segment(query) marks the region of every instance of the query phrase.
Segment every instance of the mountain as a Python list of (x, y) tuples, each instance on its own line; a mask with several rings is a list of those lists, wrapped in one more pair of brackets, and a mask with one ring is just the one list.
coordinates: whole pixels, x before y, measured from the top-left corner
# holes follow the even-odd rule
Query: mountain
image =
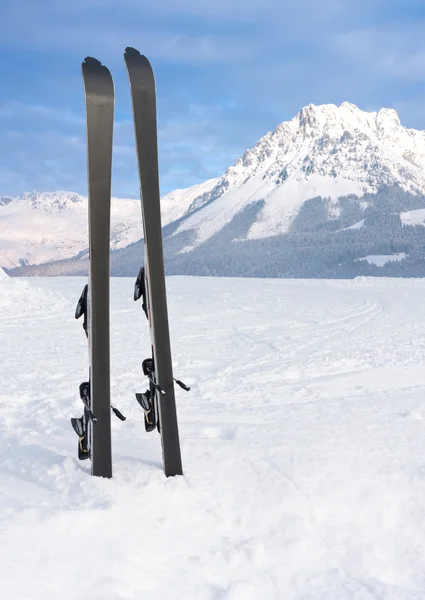
[(331, 198), (330, 216), (337, 216), (341, 210), (337, 201), (340, 196), (376, 191), (383, 186), (399, 185), (402, 189), (415, 193), (425, 193), (425, 132), (403, 127), (395, 110), (383, 108), (378, 112), (365, 112), (345, 101), (338, 107), (332, 104), (319, 106), (310, 105), (302, 109), (292, 120), (279, 125), (273, 133), (268, 133), (251, 149), (246, 152), (218, 181), (210, 193), (196, 199), (189, 209), (195, 213), (183, 222), (176, 232), (192, 230), (196, 232), (196, 245), (200, 244), (222, 229), (232, 218), (247, 206), (258, 200), (264, 201), (264, 205), (247, 233), (247, 239), (263, 238), (287, 232), (304, 201), (317, 196)]
[[(403, 127), (395, 110), (384, 108), (376, 112), (366, 112), (345, 101), (340, 105), (305, 106), (292, 120), (283, 123), (262, 138), (219, 178), (191, 188), (170, 193), (162, 198), (162, 206), (167, 272), (175, 274), (294, 277), (354, 276), (358, 274), (387, 274), (391, 271), (418, 275), (422, 258), (421, 248), (425, 246), (425, 147), (425, 132)], [(142, 251), (139, 207), (137, 202), (136, 227), (129, 226), (133, 213), (120, 217), (118, 229), (128, 227), (112, 246), (112, 273), (118, 275), (134, 274), (137, 270)], [(73, 259), (20, 273), (54, 274), (86, 272), (87, 264)], [(86, 248), (86, 234), (83, 229), (79, 243), (73, 243), (72, 250), (75, 255)], [(18, 202), (4, 200), (0, 208), (0, 218)], [(379, 262), (368, 261), (366, 257), (379, 255), (398, 258)], [(86, 205), (81, 204), (85, 219)], [(122, 203), (135, 201), (114, 201), (116, 205)], [(67, 256), (73, 256), (69, 246)]]
[[(87, 198), (71, 192), (59, 191), (51, 193), (25, 193), (15, 198), (0, 198), (0, 265), (8, 268), (21, 264), (36, 264), (58, 259), (74, 257), (87, 249)], [(112, 213), (113, 225), (111, 235), (111, 244), (114, 249), (125, 246), (141, 237), (140, 204), (134, 200), (120, 200), (112, 199)]]
[[(14, 198), (0, 196), (0, 265), (9, 269), (21, 265), (46, 263), (55, 260), (82, 258), (87, 254), (88, 237), (87, 228), (87, 197), (72, 192), (58, 191), (50, 193), (30, 192)], [(140, 239), (143, 235), (140, 200), (112, 198), (111, 209), (111, 249), (115, 250), (126, 247)], [(214, 186), (216, 180), (210, 180), (205, 183), (183, 191), (177, 190), (163, 197), (163, 221), (164, 225), (177, 219), (186, 212), (188, 206), (195, 197)]]

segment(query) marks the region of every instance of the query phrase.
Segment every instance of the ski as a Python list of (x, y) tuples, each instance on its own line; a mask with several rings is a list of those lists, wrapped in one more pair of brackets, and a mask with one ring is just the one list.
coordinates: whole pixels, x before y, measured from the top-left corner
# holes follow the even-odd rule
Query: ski
[(152, 357), (143, 361), (142, 369), (149, 382), (149, 388), (144, 394), (136, 393), (136, 399), (144, 410), (146, 431), (158, 430), (161, 436), (164, 471), (166, 476), (182, 475), (183, 471), (182, 466), (172, 366), (163, 255), (158, 162), (156, 103), (156, 92), (153, 71), (148, 59), (133, 48), (128, 47), (124, 55), (129, 77), (132, 101), (139, 174), (144, 240), (144, 266), (139, 273), (136, 282), (134, 300), (142, 298), (144, 311), (149, 321), (152, 352)]
[(82, 64), (82, 68), (85, 93), (87, 128), (87, 140), (89, 227), (89, 284), (85, 287), (77, 305), (76, 318), (84, 317), (83, 327), (88, 338), (89, 348), (89, 382), (83, 382), (80, 386), (80, 396), (84, 406), (83, 417), (71, 420), (72, 427), (79, 437), (78, 455), (80, 459), (91, 458), (91, 474), (97, 476), (112, 477), (111, 440), (109, 308), (109, 265), (112, 151), (114, 101), (113, 81), (109, 70), (94, 58), (87, 57)]

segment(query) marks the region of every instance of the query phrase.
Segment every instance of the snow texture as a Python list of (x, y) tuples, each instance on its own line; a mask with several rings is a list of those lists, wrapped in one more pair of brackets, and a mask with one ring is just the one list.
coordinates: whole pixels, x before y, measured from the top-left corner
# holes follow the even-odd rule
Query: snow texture
[(425, 330), (425, 280), (285, 281), (175, 277), (167, 280), (175, 374), (193, 387), (190, 393), (176, 391), (185, 477), (164, 478), (158, 434), (145, 434), (141, 410), (133, 394), (144, 389), (140, 363), (149, 351), (148, 327), (140, 306), (132, 301), (133, 279), (112, 279), (112, 394), (114, 403), (128, 416), (125, 423), (113, 419), (114, 479), (91, 478), (88, 464), (76, 461), (77, 440), (68, 419), (81, 411), (77, 385), (87, 377), (87, 343), (80, 323), (72, 318), (85, 278), (56, 278), (14, 282), (0, 289), (0, 343), (2, 347), (0, 445), (0, 575), (2, 596), (16, 600), (140, 600), (422, 600), (425, 596), (425, 460), (424, 456)]
[(401, 222), (405, 225), (425, 225), (425, 209), (419, 209), (400, 213)]
[(345, 228), (341, 231), (351, 230), (355, 230), (360, 229), (363, 227), (364, 227), (365, 221), (365, 219), (362, 219), (362, 220), (356, 223), (355, 224)]
[(406, 258), (406, 253), (395, 253), (397, 254), (385, 255), (371, 255), (357, 259), (355, 260), (366, 260), (369, 264), (373, 264), (379, 267), (383, 266), (388, 263), (392, 261), (398, 262)]

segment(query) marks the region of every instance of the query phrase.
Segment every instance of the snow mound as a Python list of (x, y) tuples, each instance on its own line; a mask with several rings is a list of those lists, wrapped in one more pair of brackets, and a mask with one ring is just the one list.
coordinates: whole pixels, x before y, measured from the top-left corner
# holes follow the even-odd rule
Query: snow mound
[(2, 270), (3, 276), (0, 275), (0, 284), (2, 284), (0, 294), (0, 322), (6, 320), (10, 322), (19, 318), (32, 317), (38, 313), (42, 313), (47, 317), (50, 315), (60, 312), (68, 313), (72, 315), (74, 299), (66, 297), (62, 291), (53, 291), (39, 287), (34, 279), (26, 280), (10, 278)]

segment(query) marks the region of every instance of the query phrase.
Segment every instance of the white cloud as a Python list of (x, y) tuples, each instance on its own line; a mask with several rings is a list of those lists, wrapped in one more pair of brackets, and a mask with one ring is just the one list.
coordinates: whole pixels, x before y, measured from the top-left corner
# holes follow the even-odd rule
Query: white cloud
[(126, 46), (134, 46), (141, 49), (152, 58), (190, 64), (233, 62), (250, 56), (254, 50), (246, 42), (246, 38), (235, 33), (224, 34), (220, 32), (206, 33), (199, 33), (163, 23), (147, 24), (142, 14), (137, 11), (133, 18), (129, 15), (126, 23), (114, 22), (114, 15), (100, 26), (96, 21), (66, 20), (59, 12), (55, 17), (55, 11), (46, 19), (46, 13), (40, 10), (37, 2), (37, 10), (31, 11), (22, 19), (9, 15), (10, 25), (3, 28), (0, 44), (17, 44), (21, 47), (48, 51), (54, 48), (56, 53), (65, 52), (79, 52), (82, 57), (89, 55), (99, 55), (102, 61), (122, 62), (123, 53)]
[(425, 23), (418, 22), (414, 24), (398, 24), (379, 28), (377, 27), (357, 29), (335, 36), (339, 48), (354, 64), (368, 72), (372, 72), (381, 77), (395, 79), (415, 81), (425, 81)]
[(14, 101), (0, 105), (0, 118), (21, 118), (26, 115), (34, 115), (48, 121), (52, 121), (80, 126), (85, 124), (85, 120), (80, 116), (76, 115), (67, 109), (63, 109), (58, 107), (54, 107), (30, 104), (18, 101)]

